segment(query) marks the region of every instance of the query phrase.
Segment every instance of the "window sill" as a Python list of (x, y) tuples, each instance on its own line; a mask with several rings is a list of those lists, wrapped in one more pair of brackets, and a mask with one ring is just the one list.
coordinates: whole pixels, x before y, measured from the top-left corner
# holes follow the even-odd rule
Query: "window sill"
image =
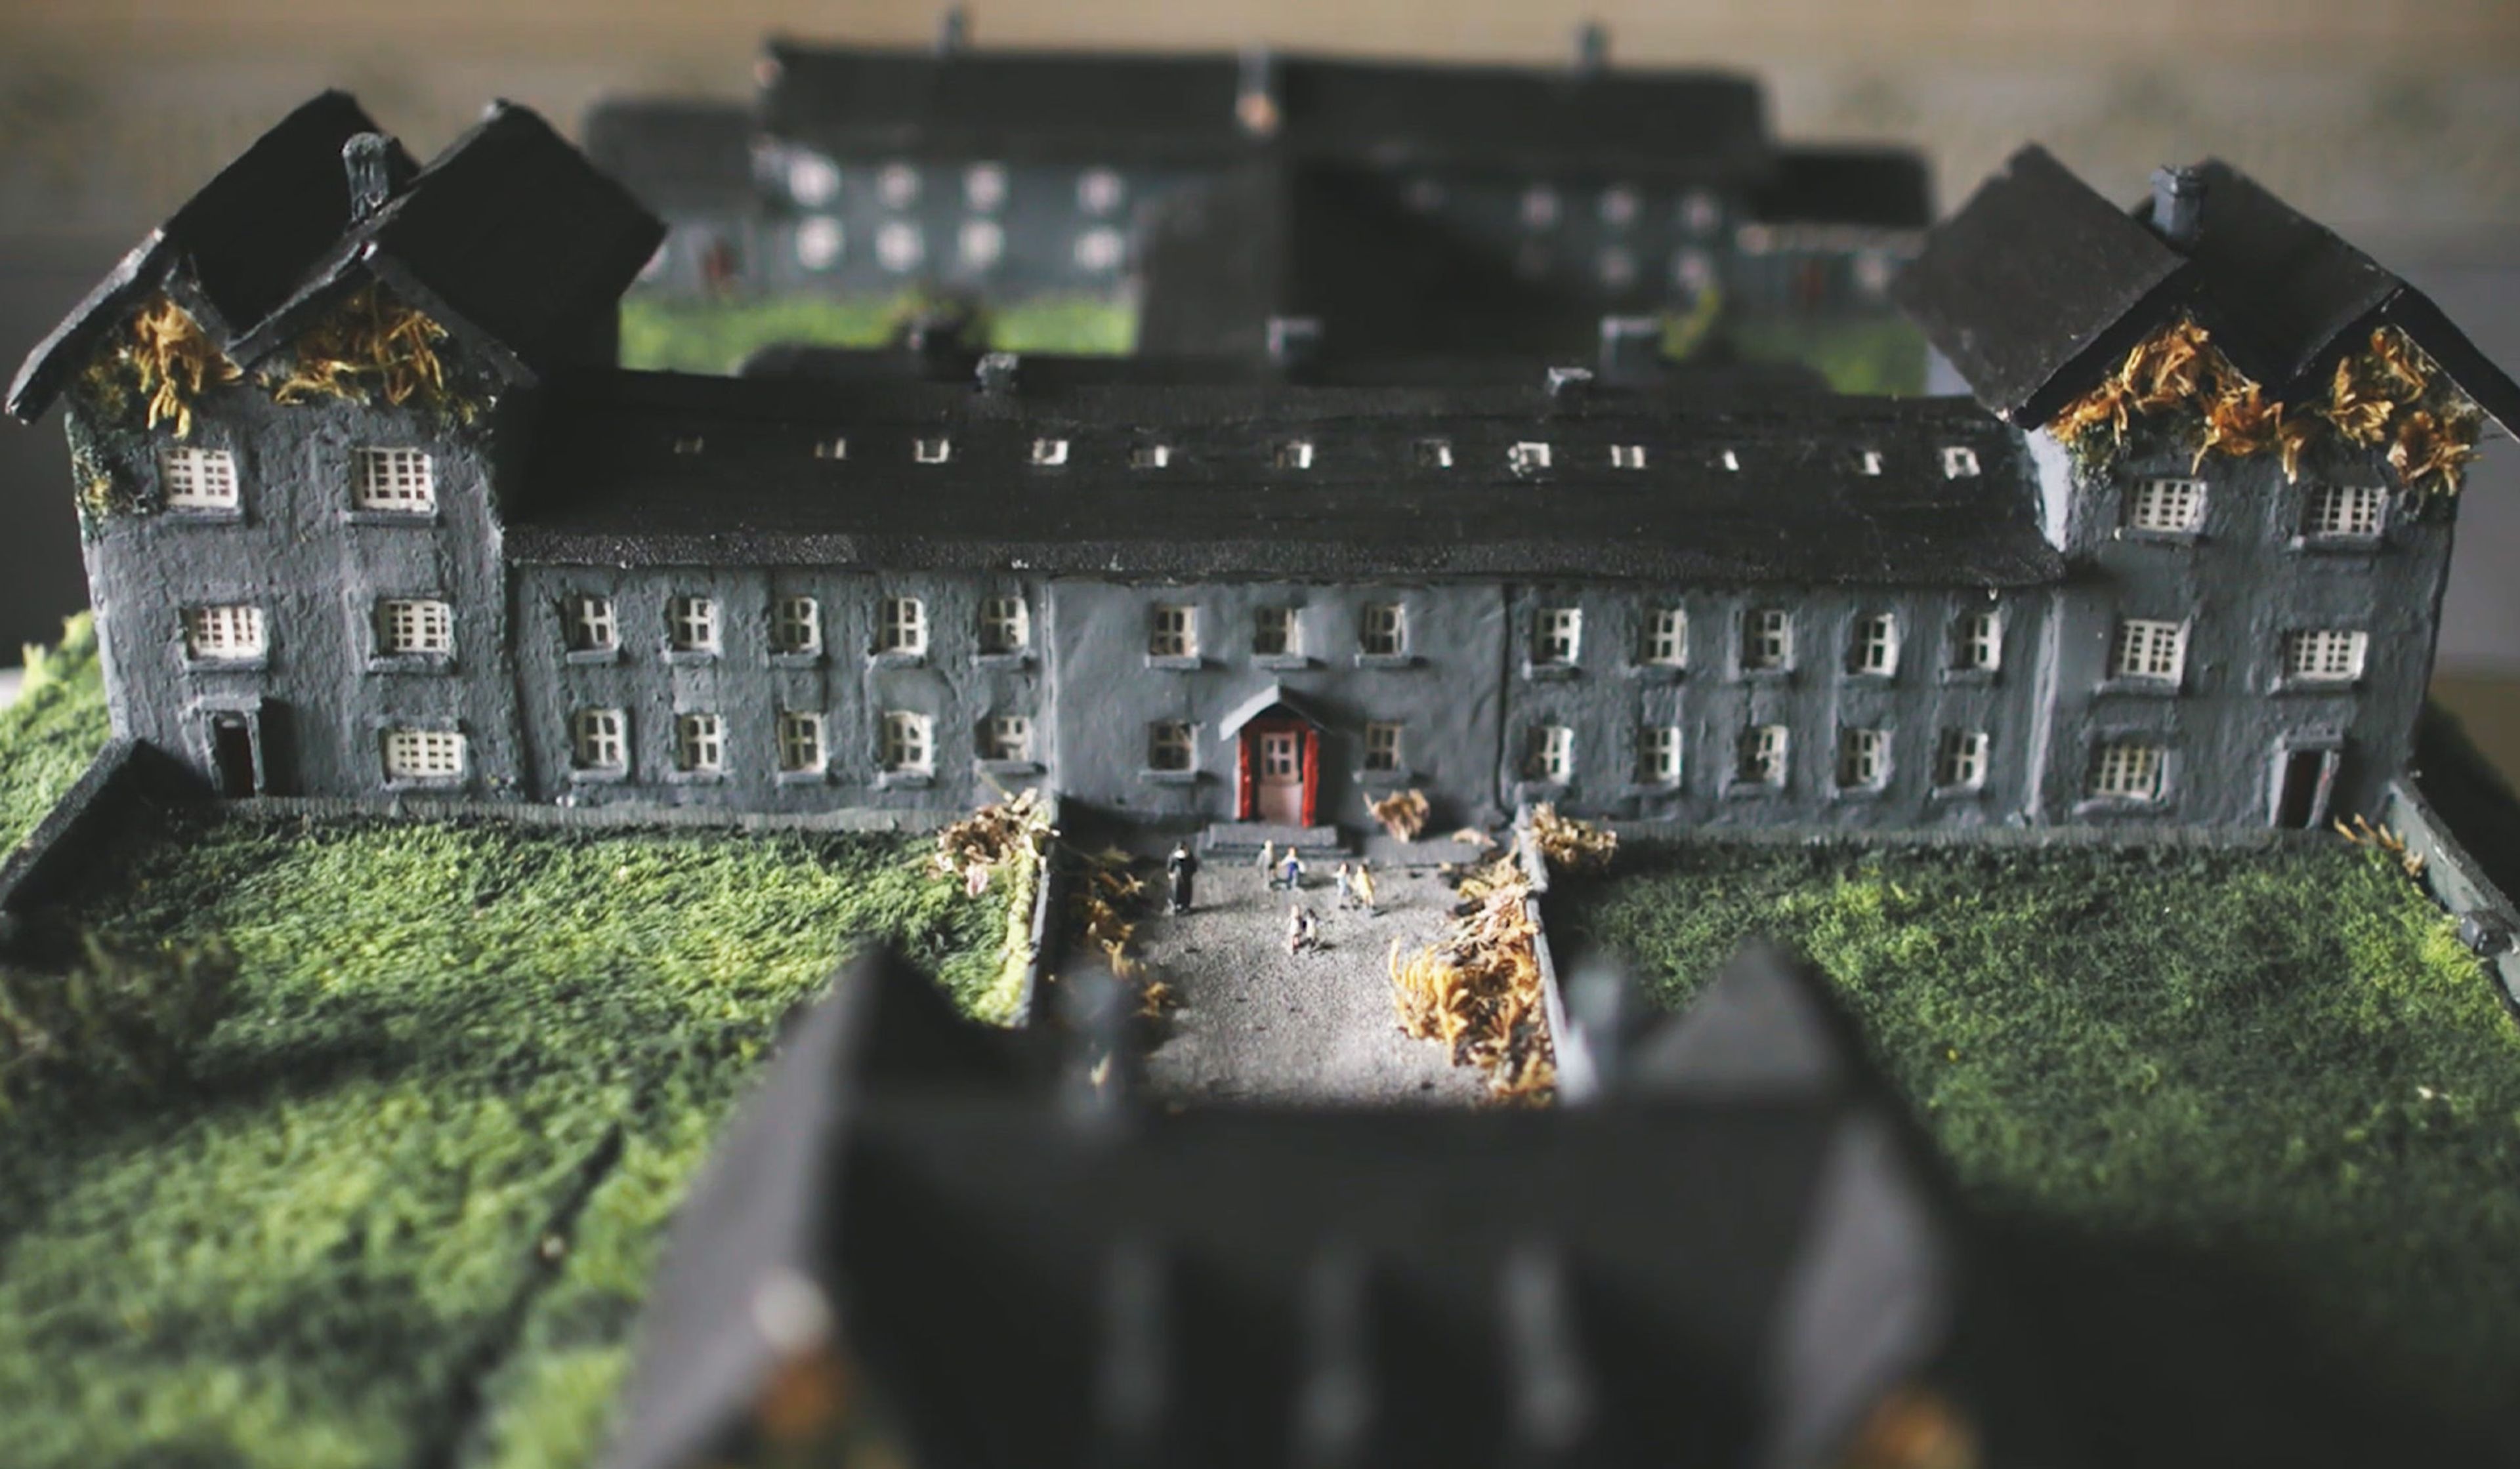
[(1684, 680), (1687, 671), (1685, 665), (1670, 663), (1639, 663), (1631, 666), (1627, 671), (1629, 677), (1641, 683), (1655, 684), (1675, 684)]
[(456, 661), (452, 654), (402, 654), (371, 656), (366, 665), (366, 671), (372, 674), (413, 674), (449, 675), (456, 672)]
[(2101, 682), (2095, 691), (2104, 695), (2124, 695), (2162, 698), (2175, 698), (2182, 693), (2183, 681), (2125, 678), (2111, 678)]
[(870, 654), (868, 661), (870, 667), (879, 669), (919, 668), (925, 666), (927, 659), (925, 652), (892, 651), (877, 651)]
[(455, 794), (467, 790), (469, 782), (464, 776), (423, 778), (419, 777), (387, 778), (382, 782), (382, 790), (392, 793)]
[(981, 758), (975, 761), (975, 770), (981, 774), (994, 777), (1033, 777), (1043, 775), (1046, 767), (1040, 762), (1028, 759), (1003, 759)]
[(1735, 669), (1732, 676), (1735, 682), (1758, 684), (1786, 684), (1792, 679), (1793, 669), (1789, 667), (1745, 667)]
[(1848, 687), (1863, 688), (1891, 688), (1896, 682), (1895, 670), (1887, 671), (1866, 670), (1848, 670), (1844, 676), (1844, 682)]
[(563, 664), (588, 666), (618, 663), (623, 657), (621, 648), (617, 645), (603, 647), (566, 649), (563, 653)]
[(629, 772), (626, 767), (598, 769), (572, 768), (568, 773), (568, 780), (573, 784), (622, 784), (629, 780)]
[(2192, 547), (2203, 539), (2200, 530), (2170, 530), (2122, 526), (2114, 532), (2114, 539), (2122, 543), (2170, 547)]
[(268, 656), (231, 659), (188, 658), (183, 659), (183, 666), (188, 675), (199, 676), (237, 673), (259, 673), (267, 671), (269, 664)]
[(2093, 797), (2083, 798), (2071, 810), (2076, 818), (2155, 816), (2168, 810), (2169, 804), (2164, 798), (2141, 799), (2127, 797)]
[(2362, 679), (2314, 680), (2297, 678), (2278, 678), (2269, 688), (2269, 694), (2288, 696), (2351, 695), (2362, 691)]
[(974, 655), (973, 666), (985, 670), (1023, 670), (1032, 666), (1032, 655), (1027, 651), (1012, 651), (982, 652)]
[(1196, 671), (1203, 666), (1205, 660), (1198, 654), (1165, 655), (1149, 653), (1145, 658), (1146, 667), (1150, 670), (1181, 671)]
[(1887, 790), (1886, 779), (1882, 783), (1864, 785), (1832, 785), (1829, 791), (1829, 798), (1832, 803), (1843, 803), (1858, 804), (1875, 802), (1883, 799)]
[(1939, 682), (1946, 686), (1991, 686), (1998, 681), (1998, 670), (1991, 668), (1965, 667), (1961, 668), (1946, 668), (1940, 671)]
[(715, 662), (720, 655), (716, 649), (683, 648), (667, 648), (661, 654), (661, 660), (668, 666), (697, 666)]
[(1420, 661), (1416, 655), (1407, 653), (1380, 654), (1361, 652), (1353, 655), (1353, 666), (1362, 670), (1404, 670), (1419, 666)]
[(1721, 792), (1723, 798), (1730, 800), (1781, 797), (1785, 792), (1782, 781), (1749, 780), (1734, 779), (1725, 782)]
[(353, 526), (390, 526), (410, 528), (428, 528), (439, 524), (440, 516), (435, 510), (413, 512), (371, 509), (352, 509), (340, 512), (340, 523)]
[(1200, 773), (1195, 770), (1170, 770), (1141, 769), (1138, 774), (1140, 781), (1147, 784), (1184, 786), (1194, 784), (1200, 779)]
[(1660, 799), (1680, 796), (1686, 791), (1682, 780), (1676, 779), (1668, 781), (1631, 782), (1623, 788), (1622, 794), (1632, 799)]
[(245, 518), (240, 508), (175, 507), (162, 505), (158, 518), (169, 523), (198, 526), (224, 526), (242, 523)]
[(782, 786), (800, 786), (829, 784), (830, 775), (828, 769), (810, 770), (784, 770), (776, 772), (774, 778), (775, 783)]
[(1525, 680), (1536, 682), (1567, 682), (1576, 680), (1580, 673), (1579, 665), (1572, 662), (1538, 662), (1526, 660), (1523, 666), (1522, 675)]
[(723, 783), (727, 774), (722, 770), (677, 770), (668, 771), (665, 777), (667, 783), (681, 785), (700, 785)]
[(2289, 540), (2286, 550), (2294, 554), (2348, 556), (2375, 555), (2384, 549), (2385, 536), (2297, 536)]
[(1984, 781), (1975, 784), (1945, 786), (1934, 786), (1927, 791), (1927, 799), (1932, 802), (1945, 802), (1954, 803), (1983, 800), (1987, 792)]
[(934, 786), (934, 777), (931, 771), (883, 771), (877, 776), (875, 786), (878, 789), (925, 789)]
[(773, 651), (768, 656), (768, 666), (778, 669), (809, 669), (821, 666), (826, 659), (821, 649), (806, 650)]
[(1253, 667), (1274, 671), (1299, 671), (1309, 669), (1315, 666), (1313, 659), (1307, 655), (1296, 653), (1264, 654), (1256, 653), (1252, 656)]

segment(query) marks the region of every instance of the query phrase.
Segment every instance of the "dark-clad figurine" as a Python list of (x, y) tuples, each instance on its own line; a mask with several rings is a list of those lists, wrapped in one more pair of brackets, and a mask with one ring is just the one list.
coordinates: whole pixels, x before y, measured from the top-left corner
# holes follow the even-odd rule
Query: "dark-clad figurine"
[(1167, 859), (1165, 866), (1169, 888), (1169, 913), (1177, 915), (1187, 913), (1192, 905), (1192, 882), (1199, 866), (1195, 856), (1190, 852), (1185, 843), (1177, 842)]

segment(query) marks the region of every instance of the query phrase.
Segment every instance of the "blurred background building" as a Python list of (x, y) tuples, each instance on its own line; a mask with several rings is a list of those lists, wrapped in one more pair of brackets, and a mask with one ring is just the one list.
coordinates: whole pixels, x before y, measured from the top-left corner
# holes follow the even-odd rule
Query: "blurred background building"
[[(1912, 143), (1931, 160), (1937, 204), (1951, 209), (2018, 143), (2036, 138), (2106, 194), (2137, 199), (2156, 163), (2225, 156), (2426, 290), (2498, 362), (2520, 366), (2520, 4), (2498, 0), (2116, 0), (2104, 5), (1995, 0), (994, 0), (971, 7), (975, 46), (1306, 50), (1533, 64), (1571, 59), (1584, 21), (1606, 26), (1611, 66), (1739, 67), (1766, 85), (1772, 129), (1782, 141)], [(387, 5), (371, 0), (12, 0), (0, 22), (0, 337), (13, 361), (136, 239), (291, 106), (324, 86), (344, 86), (425, 156), (500, 96), (518, 100), (573, 130), (599, 98), (628, 95), (747, 100), (767, 36), (921, 46), (936, 35), (938, 8), (896, 0), (555, 0)], [(2520, 749), (2520, 581), (2503, 568), (2520, 556), (2520, 446), (2495, 442), (2471, 478), (2442, 637), (2437, 692), (2506, 751)], [(48, 637), (84, 599), (58, 419), (33, 427), (0, 426), (0, 492), (12, 532), (0, 544), (0, 645)]]

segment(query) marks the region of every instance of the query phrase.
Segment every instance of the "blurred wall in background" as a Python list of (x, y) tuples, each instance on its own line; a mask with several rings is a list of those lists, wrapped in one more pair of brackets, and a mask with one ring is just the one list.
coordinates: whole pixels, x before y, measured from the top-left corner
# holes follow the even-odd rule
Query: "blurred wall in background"
[[(2224, 156), (2426, 289), (2505, 367), (2520, 370), (2520, 4), (2512, 0), (1633, 0), (1576, 5), (1556, 0), (978, 0), (970, 10), (980, 46), (1284, 47), (1536, 63), (1568, 56), (1581, 20), (1608, 24), (1614, 64), (1735, 66), (1763, 76), (1781, 136), (1913, 142), (1933, 157), (1946, 209), (2022, 140), (2037, 138), (2107, 193), (2134, 199), (2155, 163)], [(743, 97), (763, 34), (922, 44), (938, 16), (928, 4), (632, 0), (9, 0), (0, 18), (0, 359), (14, 363), (125, 247), (285, 110), (323, 85), (345, 86), (426, 156), (495, 96), (528, 103), (571, 129), (589, 102), (610, 92)], [(0, 425), (0, 647), (48, 635), (83, 599), (58, 418), (31, 428)], [(2470, 487), (2441, 653), (2446, 672), (2520, 679), (2520, 445), (2496, 440)]]

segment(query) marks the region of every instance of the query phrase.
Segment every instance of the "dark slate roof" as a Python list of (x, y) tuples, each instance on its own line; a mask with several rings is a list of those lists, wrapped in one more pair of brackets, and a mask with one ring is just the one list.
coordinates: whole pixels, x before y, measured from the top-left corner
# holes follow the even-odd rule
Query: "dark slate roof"
[[(648, 1311), (608, 1469), (647, 1469), (709, 1456), (753, 1418), (785, 1357), (858, 1362), (916, 1463), (1062, 1469), (1105, 1462), (1236, 1469), (1292, 1462), (1418, 1465), (1707, 1463), (1808, 1469), (1837, 1461), (1855, 1426), (1889, 1389), (1930, 1383), (1966, 1416), (1995, 1462), (2049, 1462), (2018, 1334), (1973, 1307), (1974, 1232), (1917, 1132), (1880, 1087), (1813, 1088), (1798, 1074), (1771, 1086), (1692, 1089), (1665, 1068), (1657, 1091), (1555, 1109), (1364, 1110), (1154, 1106), (1136, 1092), (1125, 1056), (1100, 1084), (1078, 1085), (1113, 1036), (1108, 1024), (1005, 1034), (953, 1017), (923, 975), (880, 957), (860, 962), (794, 1036), (683, 1207)], [(1730, 983), (1793, 987), (1827, 1005), (1825, 979), (1767, 958)], [(1324, 1420), (1326, 1393), (1351, 1411)]]
[[(775, 72), (762, 101), (766, 131), (832, 152), (1135, 161), (1226, 158), (1257, 142), (1237, 120), (1244, 62), (1226, 54), (912, 50), (816, 46), (781, 41), (770, 47)], [(1452, 163), (1552, 172), (1748, 175), (1765, 165), (1766, 144), (1761, 96), (1749, 77), (1707, 71), (1510, 67), (1274, 56), (1267, 59), (1279, 114), (1278, 138), (1301, 155), (1368, 159), (1386, 165)]]
[[(1370, 387), (1108, 384), (987, 394), (968, 386), (921, 382), (845, 384), (613, 372), (567, 375), (543, 396), (522, 500), (510, 513), (506, 554), (525, 562), (684, 565), (834, 564), (888, 568), (994, 567), (1140, 576), (1357, 579), (1379, 576), (1582, 577), (1738, 583), (2020, 586), (2055, 579), (2062, 565), (2034, 523), (2035, 476), (2019, 435), (1964, 401), (1754, 395), (1690, 399), (1600, 389), (1554, 404), (1541, 387)], [(1554, 467), (1525, 479), (1508, 470), (1509, 445), (1550, 442)], [(1276, 468), (1277, 446), (1300, 438), (1315, 445), (1312, 468)], [(1421, 467), (1415, 446), (1430, 436), (1450, 440), (1453, 467)], [(1645, 445), (1649, 469), (1610, 469), (1611, 443)], [(1067, 439), (1066, 464), (1036, 467), (1030, 450), (1039, 438)], [(914, 438), (948, 437), (948, 463), (914, 464)], [(1166, 468), (1131, 468), (1131, 449), (1158, 442), (1171, 451)], [(1944, 448), (1968, 448), (1981, 472), (1947, 478)], [(844, 436), (846, 459), (818, 458), (817, 443)], [(1880, 454), (1882, 473), (1862, 471), (1865, 451)]]
[(1894, 295), (1991, 410), (2037, 424), (2090, 386), (2138, 341), (2182, 313), (2192, 315), (2236, 366), (2280, 400), (2324, 392), (2334, 361), (2382, 324), (2396, 324), (2437, 360), (2459, 386), (2506, 429), (2520, 423), (2520, 386), (2493, 365), (2421, 293), (2226, 163), (2210, 159), (2193, 170), (2204, 187), (2197, 231), (2183, 245), (2153, 228), (2149, 199), (2127, 210), (2113, 205), (2034, 144), (2015, 155), (1958, 212), (1929, 233), (1923, 252), (1894, 285)]
[(748, 209), (753, 201), (751, 163), (755, 120), (750, 107), (717, 101), (643, 100), (603, 100), (587, 112), (583, 132), (585, 152), (597, 168), (616, 179), (652, 211), (734, 216)]
[(1749, 197), (1749, 213), (1759, 221), (1785, 224), (1835, 224), (1898, 230), (1921, 230), (1933, 222), (1930, 171), (1920, 153), (1905, 148), (1789, 147), (1777, 151), (1772, 171)]
[(8, 410), (23, 419), (42, 413), (102, 334), (152, 289), (166, 289), (230, 358), (247, 365), (286, 341), (342, 287), (373, 274), (424, 310), (519, 366), (538, 371), (569, 356), (595, 314), (607, 312), (660, 241), (662, 227), (530, 111), (501, 103), (425, 167), (415, 170), (397, 143), (389, 151), (395, 193), (372, 214), (353, 220), (340, 150), (352, 136), (378, 128), (346, 94), (325, 93), (299, 109), (242, 156), (119, 264), (28, 358), (11, 391)]
[[(86, 358), (97, 334), (112, 328), (135, 303), (180, 275), (186, 304), (214, 335), (251, 326), (280, 305), (338, 237), (350, 210), (341, 149), (350, 138), (379, 129), (348, 94), (328, 90), (297, 108), (217, 173), (204, 187), (128, 253), (26, 358), (9, 391), (8, 411), (24, 420), (38, 416)], [(394, 160), (405, 175), (414, 166), (396, 144)]]

